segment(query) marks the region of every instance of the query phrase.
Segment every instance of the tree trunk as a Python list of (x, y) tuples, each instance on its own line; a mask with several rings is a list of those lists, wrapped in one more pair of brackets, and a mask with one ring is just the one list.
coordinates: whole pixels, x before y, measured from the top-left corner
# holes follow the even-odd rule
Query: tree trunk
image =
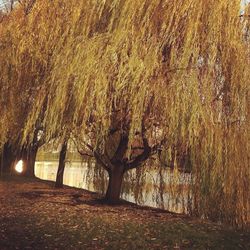
[(108, 203), (115, 204), (119, 202), (121, 191), (122, 184), (124, 172), (124, 168), (119, 166), (115, 166), (113, 170), (110, 170), (109, 175), (109, 180), (108, 187), (105, 198)]
[(14, 165), (16, 158), (16, 154), (14, 152), (13, 148), (10, 143), (5, 143), (5, 144), (2, 151), (1, 156), (1, 175), (10, 175), (13, 170)]
[(63, 179), (65, 166), (65, 162), (67, 150), (67, 141), (63, 141), (65, 142), (63, 144), (60, 152), (59, 163), (57, 174), (55, 186), (57, 188), (62, 188), (63, 186)]
[(39, 146), (35, 145), (28, 148), (29, 149), (24, 149), (21, 154), (21, 158), (20, 156), (19, 160), (23, 160), (24, 164), (24, 170), (22, 174), (24, 176), (31, 177), (35, 177), (35, 162), (38, 149), (38, 147)]

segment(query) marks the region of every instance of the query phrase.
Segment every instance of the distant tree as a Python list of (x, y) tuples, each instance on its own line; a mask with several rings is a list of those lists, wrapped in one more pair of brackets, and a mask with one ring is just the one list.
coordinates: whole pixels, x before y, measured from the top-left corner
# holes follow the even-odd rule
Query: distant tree
[[(0, 51), (1, 63), (0, 65), (1, 71), (0, 83), (1, 97), (0, 101), (1, 105), (1, 129), (0, 144), (2, 161), (1, 166), (2, 172), (8, 173), (13, 172), (14, 165), (16, 161), (22, 159), (24, 163), (24, 170), (23, 175), (34, 176), (34, 167), (37, 150), (44, 143), (44, 128), (42, 124), (45, 109), (43, 108), (46, 103), (45, 101), (39, 109), (30, 134), (25, 134), (24, 128), (28, 121), (31, 112), (33, 108), (34, 97), (37, 93), (37, 90), (41, 88), (40, 84), (44, 81), (48, 64), (44, 64), (39, 56), (34, 54), (29, 43), (34, 43), (30, 39), (30, 35), (26, 30), (25, 22), (26, 18), (22, 10), (18, 9), (7, 15), (0, 28), (1, 37), (0, 41), (1, 53)], [(18, 20), (20, 26), (12, 26), (10, 20)], [(26, 48), (22, 47), (25, 43)], [(23, 63), (17, 63), (19, 61)]]

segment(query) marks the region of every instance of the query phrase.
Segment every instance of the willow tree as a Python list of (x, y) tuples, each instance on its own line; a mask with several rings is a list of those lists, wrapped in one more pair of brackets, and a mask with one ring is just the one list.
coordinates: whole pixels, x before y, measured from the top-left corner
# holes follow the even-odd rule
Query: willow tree
[[(1, 85), (1, 146), (0, 144), (2, 158), (1, 169), (7, 173), (11, 172), (16, 161), (22, 159), (24, 162), (24, 175), (34, 176), (34, 167), (36, 155), (38, 148), (43, 142), (42, 134), (46, 131), (42, 123), (46, 105), (46, 102), (42, 103), (38, 111), (38, 115), (33, 121), (32, 131), (28, 134), (24, 135), (24, 127), (30, 117), (34, 101), (37, 95), (45, 92), (43, 84), (47, 77), (50, 67), (50, 59), (52, 55), (51, 49), (48, 37), (49, 35), (49, 29), (43, 36), (39, 30), (43, 29), (44, 22), (40, 21), (39, 26), (36, 17), (29, 13), (35, 1), (32, 1), (33, 4), (27, 7), (28, 1), (21, 1), (20, 5), (10, 13), (6, 14), (0, 26), (0, 30), (1, 36), (0, 41), (1, 53), (0, 51), (1, 63), (0, 61), (1, 75), (0, 79)], [(35, 32), (40, 33), (39, 38), (34, 36)], [(42, 11), (42, 6), (38, 7), (37, 11)], [(43, 44), (43, 39), (47, 41)]]
[[(46, 98), (48, 101), (43, 121), (48, 139), (63, 127), (65, 112), (71, 105), (71, 116), (70, 127), (74, 132), (78, 146), (91, 152), (108, 172), (118, 171), (119, 175), (133, 167), (139, 167), (155, 152), (163, 149), (170, 150), (181, 142), (184, 151), (189, 151), (192, 175), (190, 212), (201, 216), (243, 225), (249, 222), (249, 132), (249, 107), (248, 103), (249, 69), (249, 45), (244, 36), (244, 30), (249, 21), (240, 19), (241, 0), (226, 1), (185, 0), (151, 0), (119, 0), (95, 1), (89, 0), (82, 2), (66, 1), (37, 1), (28, 21), (36, 25), (41, 19), (44, 27), (38, 30), (31, 46), (39, 51), (44, 47), (53, 44), (53, 53), (49, 75), (42, 85), (47, 94), (45, 98), (40, 89), (33, 103), (33, 109), (25, 127), (24, 135), (30, 134)], [(115, 188), (114, 195), (106, 196), (113, 201), (117, 199), (120, 183)], [(74, 98), (74, 106), (66, 97), (69, 90)], [(60, 35), (51, 43), (50, 36), (43, 36), (51, 33)], [(50, 11), (52, 5), (59, 13)], [(41, 36), (43, 43), (38, 42)], [(110, 184), (113, 178), (110, 174)]]

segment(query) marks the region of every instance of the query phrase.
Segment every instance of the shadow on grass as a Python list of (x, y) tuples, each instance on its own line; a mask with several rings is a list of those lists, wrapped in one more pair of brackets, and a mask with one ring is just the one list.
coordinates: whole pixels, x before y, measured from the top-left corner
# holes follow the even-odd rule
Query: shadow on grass
[[(100, 207), (105, 206), (117, 208), (121, 207), (122, 208), (126, 208), (126, 210), (137, 211), (148, 211), (156, 215), (163, 214), (177, 215), (178, 217), (178, 214), (166, 210), (145, 206), (141, 206), (121, 199), (118, 204), (112, 204), (108, 202), (105, 198), (97, 197), (92, 196), (97, 193), (92, 193), (88, 191), (86, 194), (80, 193), (72, 193), (64, 192), (64, 190), (58, 191), (58, 189), (50, 189), (48, 190), (40, 190), (24, 192), (17, 193), (22, 197), (32, 200), (39, 199), (46, 199), (46, 202), (57, 204), (61, 204), (71, 206), (77, 206), (86, 205), (96, 207)], [(189, 217), (186, 215), (179, 215), (181, 217)], [(81, 190), (84, 191), (86, 190)], [(64, 199), (62, 200), (59, 199)]]

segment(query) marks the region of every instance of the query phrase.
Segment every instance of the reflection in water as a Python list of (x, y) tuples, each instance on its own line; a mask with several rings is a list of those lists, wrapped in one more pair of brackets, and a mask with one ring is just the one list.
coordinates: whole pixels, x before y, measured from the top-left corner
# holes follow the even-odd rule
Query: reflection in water
[[(122, 198), (128, 201), (142, 205), (143, 205), (166, 209), (177, 213), (187, 212), (188, 193), (190, 180), (190, 174), (181, 174), (177, 182), (175, 175), (168, 170), (163, 170), (160, 174), (155, 170), (151, 170), (150, 172), (146, 173), (144, 183), (138, 195), (138, 193), (131, 183), (124, 180)], [(85, 162), (70, 162), (66, 164), (63, 183), (69, 186), (86, 189), (91, 191), (100, 192), (100, 188), (98, 189), (94, 183), (93, 177), (89, 173), (90, 166)], [(37, 161), (35, 167), (35, 173), (36, 177), (46, 180), (55, 181), (57, 172), (58, 162), (56, 161)], [(136, 173), (132, 171), (130, 174), (131, 181), (134, 178)], [(179, 184), (174, 186), (175, 190), (174, 190), (170, 183), (174, 181), (174, 183), (179, 182)], [(164, 179), (164, 187), (161, 183), (160, 179)]]

